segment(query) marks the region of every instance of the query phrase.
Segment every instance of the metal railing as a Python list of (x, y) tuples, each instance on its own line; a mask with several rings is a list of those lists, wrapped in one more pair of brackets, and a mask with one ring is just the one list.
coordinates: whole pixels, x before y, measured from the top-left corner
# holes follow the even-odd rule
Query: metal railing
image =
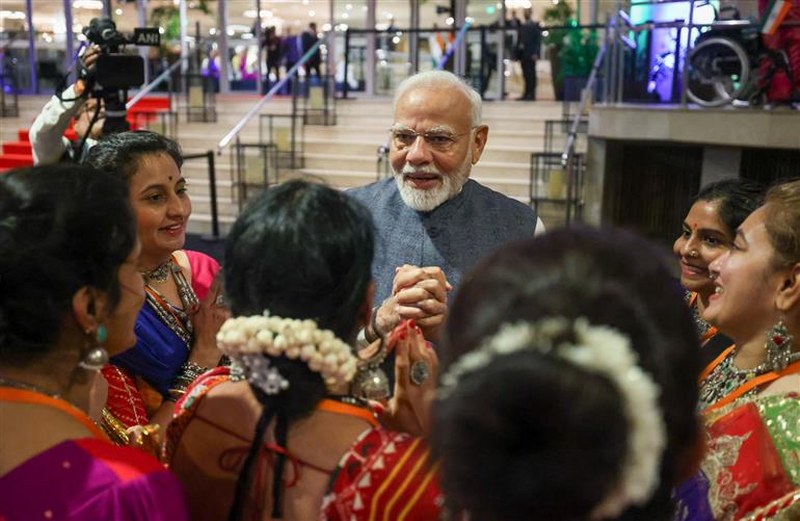
[[(187, 61), (188, 58), (184, 57), (174, 63), (167, 69), (143, 88), (132, 98), (126, 103), (126, 109), (129, 109), (137, 104), (144, 97), (165, 81), (169, 80), (174, 72), (183, 62)], [(170, 108), (172, 108), (172, 94), (170, 88)]]
[(467, 32), (472, 26), (472, 20), (466, 20), (464, 24), (458, 32), (455, 40), (448, 50), (445, 53), (437, 65), (436, 70), (444, 70), (447, 63), (455, 51), (455, 50), (460, 48), (465, 36)]
[(220, 234), (219, 217), (217, 199), (216, 174), (215, 160), (213, 151), (209, 150), (204, 153), (184, 155), (182, 160), (186, 161), (205, 158), (207, 162), (208, 170), (209, 193), (211, 217), (212, 233), (212, 238), (219, 238)]
[[(604, 41), (595, 58), (586, 86), (582, 91), (581, 98), (577, 111), (572, 120), (561, 157), (561, 162), (566, 180), (566, 191), (568, 198), (575, 198), (572, 202), (567, 204), (566, 211), (566, 224), (570, 223), (574, 212), (576, 217), (580, 218), (582, 203), (582, 183), (585, 167), (582, 154), (576, 161), (576, 142), (579, 131), (585, 123), (583, 119), (586, 108), (595, 91), (595, 86), (598, 80), (600, 69), (605, 61), (606, 67), (605, 81), (603, 95), (607, 100), (610, 92), (615, 92), (621, 101), (622, 86), (621, 75), (617, 74), (617, 68), (622, 69), (622, 65), (620, 53), (624, 47), (636, 49), (636, 43), (624, 34), (625, 30), (631, 27), (630, 18), (624, 11), (620, 10), (607, 22)], [(610, 79), (616, 80), (611, 83)], [(607, 56), (611, 57), (608, 61)]]
[[(234, 126), (218, 143), (217, 148), (217, 153), (221, 154), (224, 149), (232, 143), (247, 124), (260, 112), (264, 105), (274, 97), (288, 82), (293, 80), (297, 75), (298, 70), (318, 51), (320, 46), (326, 39), (321, 39), (314, 44), (286, 74), (283, 79), (277, 82)], [(328, 38), (333, 33), (328, 32)]]
[(4, 54), (0, 54), (2, 61), (2, 65), (0, 65), (0, 117), (19, 117), (18, 90), (16, 72), (12, 66), (6, 63), (6, 58)]

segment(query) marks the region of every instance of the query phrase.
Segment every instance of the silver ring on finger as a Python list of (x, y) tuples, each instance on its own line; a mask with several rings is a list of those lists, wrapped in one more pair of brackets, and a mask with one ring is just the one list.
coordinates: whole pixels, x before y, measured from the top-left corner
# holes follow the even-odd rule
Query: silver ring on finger
[(429, 378), (430, 374), (430, 370), (428, 365), (426, 361), (421, 360), (417, 360), (411, 365), (410, 372), (410, 379), (413, 384), (420, 386)]

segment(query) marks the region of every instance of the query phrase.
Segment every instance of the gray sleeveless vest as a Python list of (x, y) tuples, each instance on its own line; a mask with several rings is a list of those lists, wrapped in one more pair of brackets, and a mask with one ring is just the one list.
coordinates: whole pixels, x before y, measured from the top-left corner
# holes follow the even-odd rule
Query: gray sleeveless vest
[(421, 266), (437, 266), (441, 268), (454, 288), (458, 286), (466, 272), (482, 259), (507, 242), (533, 236), (537, 221), (537, 214), (528, 206), (490, 189), (472, 180), (468, 180), (459, 194), (430, 212), (421, 212), (411, 209), (403, 201), (392, 177), (366, 186), (350, 190), (348, 194), (363, 203), (371, 211), (376, 229), (376, 251), (372, 270), (376, 285), (375, 305), (379, 304), (390, 295), (396, 267), (406, 264)]

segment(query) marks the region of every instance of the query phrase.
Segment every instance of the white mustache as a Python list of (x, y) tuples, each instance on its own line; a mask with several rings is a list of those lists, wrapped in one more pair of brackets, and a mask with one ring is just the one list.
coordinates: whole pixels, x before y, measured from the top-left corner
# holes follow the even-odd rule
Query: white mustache
[(406, 175), (421, 174), (433, 174), (438, 176), (442, 175), (440, 171), (435, 166), (431, 165), (426, 166), (417, 168), (412, 166), (413, 165), (405, 164), (400, 174)]

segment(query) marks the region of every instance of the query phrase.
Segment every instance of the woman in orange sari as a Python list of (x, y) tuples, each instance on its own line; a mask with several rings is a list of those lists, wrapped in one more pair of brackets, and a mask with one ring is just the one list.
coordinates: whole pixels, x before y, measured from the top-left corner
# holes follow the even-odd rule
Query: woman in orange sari
[(759, 206), (763, 195), (763, 187), (755, 182), (738, 179), (729, 179), (707, 185), (697, 194), (682, 224), (681, 234), (674, 243), (673, 250), (680, 263), (681, 283), (686, 291), (686, 300), (693, 314), (703, 346), (719, 331), (703, 319), (702, 314), (714, 289), (713, 281), (709, 275), (709, 264), (730, 249), (737, 228), (751, 212)]

